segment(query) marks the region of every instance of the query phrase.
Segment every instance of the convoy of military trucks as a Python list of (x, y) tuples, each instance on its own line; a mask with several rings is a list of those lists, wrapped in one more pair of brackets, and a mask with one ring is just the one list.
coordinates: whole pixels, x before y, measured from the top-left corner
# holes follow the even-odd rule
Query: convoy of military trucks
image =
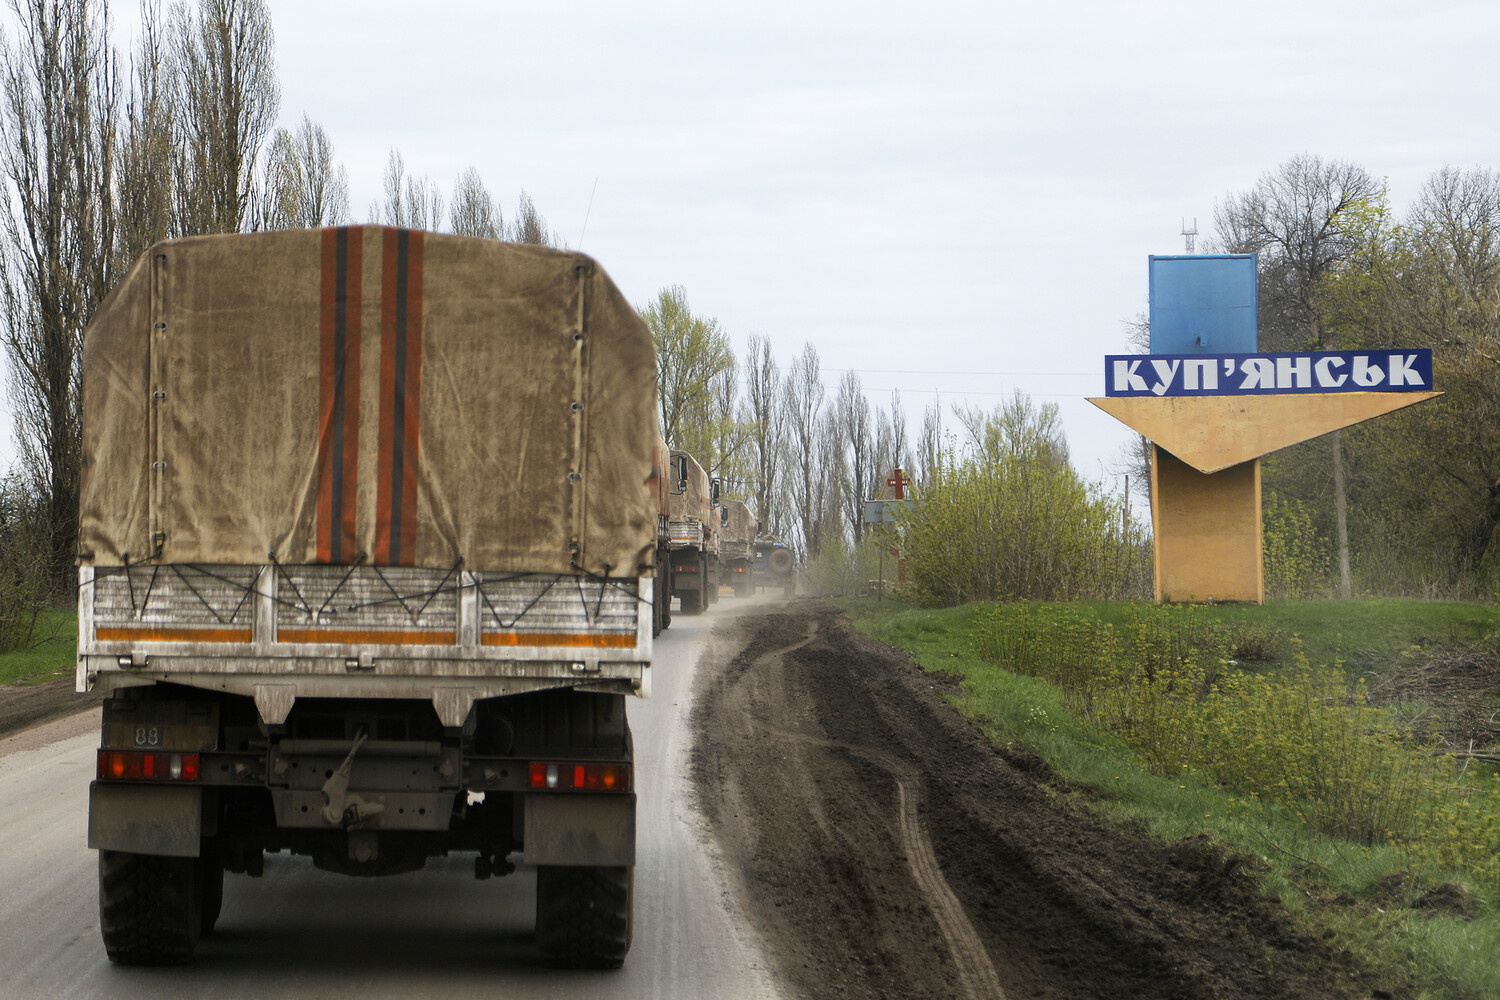
[(637, 781), (625, 698), (650, 696), (653, 638), (670, 625), (673, 597), (683, 615), (701, 614), (728, 584), (741, 597), (761, 586), (795, 587), (791, 550), (759, 539), (750, 508), (724, 497), (696, 460), (659, 439), (652, 335), (600, 267), (579, 253), (370, 225), (170, 240), (145, 253), (98, 310), (86, 332), (83, 363), (84, 467), (80, 509), (78, 690), (106, 693), (96, 777), (90, 788), (88, 845), (98, 851), (101, 934), (110, 960), (128, 965), (186, 962), (219, 916), (225, 873), (260, 876), (267, 853), (301, 854), (328, 871), (369, 877), (417, 870), (430, 858), (467, 851), (481, 879), (535, 866), (537, 947), (556, 964), (590, 969), (620, 966), (631, 944)]

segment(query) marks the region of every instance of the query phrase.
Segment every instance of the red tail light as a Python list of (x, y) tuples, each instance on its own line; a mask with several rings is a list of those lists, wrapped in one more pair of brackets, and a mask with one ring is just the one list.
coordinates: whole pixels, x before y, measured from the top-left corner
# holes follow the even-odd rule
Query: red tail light
[(621, 763), (560, 763), (532, 762), (529, 766), (529, 783), (531, 788), (564, 791), (628, 791), (630, 783), (630, 765)]
[(97, 758), (97, 775), (99, 779), (122, 780), (197, 781), (200, 777), (200, 754), (194, 753), (114, 750), (100, 749)]

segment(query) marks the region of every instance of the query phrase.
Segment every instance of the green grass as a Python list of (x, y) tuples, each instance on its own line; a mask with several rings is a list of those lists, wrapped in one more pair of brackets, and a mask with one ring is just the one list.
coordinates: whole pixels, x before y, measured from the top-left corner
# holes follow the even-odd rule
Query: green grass
[(35, 683), (69, 676), (74, 672), (76, 661), (77, 614), (71, 610), (44, 611), (39, 620), (30, 646), (0, 655), (0, 684)]
[[(1272, 602), (1265, 605), (1227, 604), (1194, 607), (1194, 611), (1207, 619), (1244, 630), (1263, 630), (1270, 640), (1271, 665), (1291, 661), (1291, 637), (1299, 639), (1308, 659), (1315, 664), (1340, 663), (1356, 674), (1379, 673), (1408, 663), (1412, 656), (1431, 650), (1462, 648), (1500, 629), (1500, 607), (1453, 601), (1425, 601), (1392, 598), (1349, 601)], [(1072, 604), (1072, 609), (1118, 627), (1148, 605), (1142, 602), (1085, 601)]]
[[(1313, 832), (1281, 806), (1221, 789), (1187, 766), (1178, 774), (1156, 773), (1121, 740), (1096, 728), (1072, 710), (1067, 692), (1046, 680), (1010, 673), (985, 660), (973, 632), (983, 613), (978, 605), (926, 611), (899, 602), (862, 599), (842, 602), (855, 625), (875, 637), (912, 652), (925, 668), (950, 670), (965, 677), (955, 707), (981, 723), (995, 744), (1038, 753), (1087, 807), (1121, 823), (1141, 823), (1166, 842), (1206, 832), (1234, 853), (1257, 857), (1264, 886), (1317, 933), (1365, 957), (1411, 997), (1450, 1000), (1500, 996), (1500, 905), (1479, 890), (1471, 919), (1408, 906), (1416, 892), (1451, 877), (1464, 884), (1465, 873), (1422, 869), (1400, 845), (1363, 845)], [(1269, 676), (1294, 673), (1298, 648), (1314, 664), (1342, 663), (1353, 674), (1381, 674), (1440, 651), (1464, 647), (1500, 628), (1500, 610), (1464, 602), (1375, 601), (1282, 603), (1262, 607), (1230, 605), (1198, 609), (1203, 615), (1260, 638), (1256, 651), (1266, 656), (1245, 666)], [(1121, 628), (1148, 605), (1084, 602), (1067, 606), (1067, 612)], [(1392, 878), (1398, 873), (1407, 879), (1392, 892)]]

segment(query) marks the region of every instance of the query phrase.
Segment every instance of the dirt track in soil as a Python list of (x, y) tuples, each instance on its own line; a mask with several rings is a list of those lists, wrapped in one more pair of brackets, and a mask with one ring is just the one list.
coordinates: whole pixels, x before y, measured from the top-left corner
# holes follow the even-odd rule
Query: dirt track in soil
[(1037, 758), (1008, 759), (943, 699), (957, 679), (923, 671), (906, 655), (853, 631), (833, 608), (815, 601), (790, 601), (776, 612), (727, 621), (719, 648), (737, 652), (726, 662), (702, 665), (694, 720), (694, 783), (729, 870), (739, 871), (746, 907), (796, 995), (812, 998), (960, 997), (1049, 998), (1322, 998), (1388, 996), (1352, 959), (1299, 931), (1278, 903), (1261, 896), (1242, 862), (1197, 839), (1169, 845), (1104, 824), (1073, 802)]
[(103, 696), (96, 692), (81, 696), (74, 689), (74, 679), (70, 678), (23, 685), (14, 684), (0, 685), (0, 737), (41, 723), (85, 711), (100, 704)]

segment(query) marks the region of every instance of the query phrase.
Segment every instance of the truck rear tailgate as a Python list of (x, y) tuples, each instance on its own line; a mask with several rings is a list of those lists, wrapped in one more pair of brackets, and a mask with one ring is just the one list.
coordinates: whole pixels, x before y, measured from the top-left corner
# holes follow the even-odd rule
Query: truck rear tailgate
[(78, 690), (160, 679), (255, 697), (266, 722), (279, 724), (296, 697), (387, 697), (432, 699), (445, 725), (460, 725), (474, 699), (567, 685), (648, 696), (652, 635), (652, 578), (441, 570), (413, 567), (270, 564), (258, 566), (153, 564), (119, 568), (80, 567)]

